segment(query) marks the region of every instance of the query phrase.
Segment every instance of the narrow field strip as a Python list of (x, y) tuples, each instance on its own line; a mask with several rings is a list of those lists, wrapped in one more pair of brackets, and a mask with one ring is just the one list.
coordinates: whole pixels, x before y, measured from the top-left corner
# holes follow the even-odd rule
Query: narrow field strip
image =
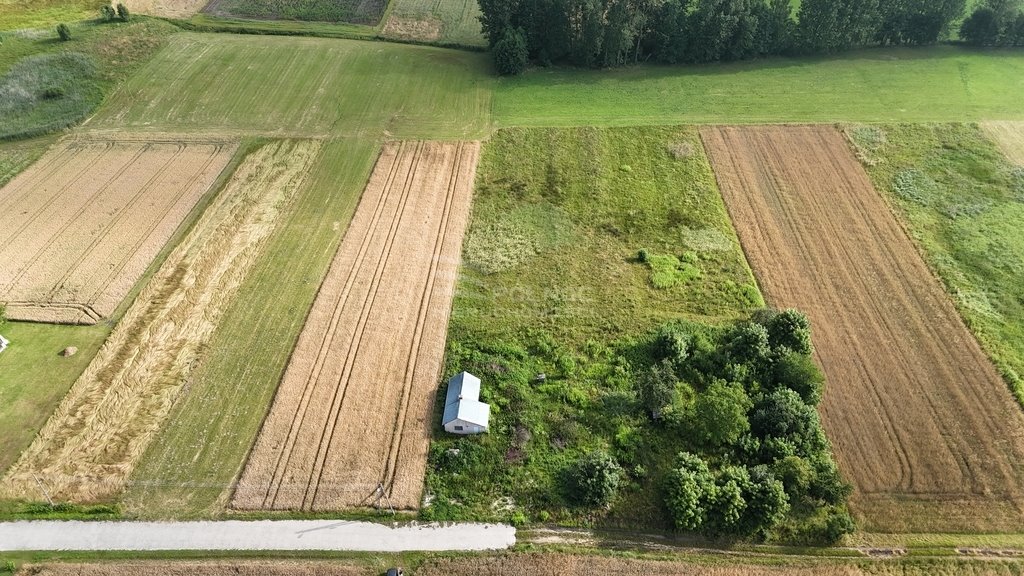
[(1024, 122), (983, 122), (979, 124), (983, 131), (994, 141), (1009, 160), (1018, 166), (1024, 167)]
[(0, 301), (5, 302), (10, 319), (71, 324), (93, 324), (113, 313), (228, 163), (238, 144), (225, 141), (213, 142), (68, 139), (54, 148), (34, 165), (0, 190)]
[(317, 155), (320, 144), (312, 141), (272, 143), (247, 157), (228, 184), (139, 295), (101, 349), (31, 445), (0, 482), (0, 495), (5, 497), (39, 499), (41, 482), (52, 498), (76, 501), (107, 500), (121, 491), (127, 477), (164, 420), (221, 317), (301, 183)]
[(327, 510), (378, 504), (380, 487), (393, 507), (411, 509), (419, 505), (430, 427), (429, 418), (439, 378), (448, 318), (479, 152), (477, 143), (410, 142), (385, 146), (348, 231), (309, 316), (269, 414), (238, 485), (232, 504), (237, 508)]
[(758, 277), (767, 300), (776, 307), (799, 307), (813, 320), (816, 356), (829, 379), (821, 415), (844, 474), (856, 487), (851, 505), (863, 520), (896, 531), (1014, 530), (1019, 529), (1024, 505), (1024, 416), (950, 301), (840, 135), (832, 127), (767, 127), (763, 128), (707, 128), (701, 130), (728, 207), (749, 260)]

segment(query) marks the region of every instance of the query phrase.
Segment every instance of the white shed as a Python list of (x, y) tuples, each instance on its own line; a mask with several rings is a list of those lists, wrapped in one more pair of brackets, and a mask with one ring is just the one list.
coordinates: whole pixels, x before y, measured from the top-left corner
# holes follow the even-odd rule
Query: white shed
[(479, 401), (479, 396), (481, 383), (480, 379), (467, 372), (462, 372), (449, 380), (442, 423), (444, 429), (448, 432), (458, 434), (473, 434), (487, 432), (489, 425), (490, 406)]
[(0, 352), (3, 352), (9, 346), (10, 342), (5, 338), (1, 335), (0, 336)]

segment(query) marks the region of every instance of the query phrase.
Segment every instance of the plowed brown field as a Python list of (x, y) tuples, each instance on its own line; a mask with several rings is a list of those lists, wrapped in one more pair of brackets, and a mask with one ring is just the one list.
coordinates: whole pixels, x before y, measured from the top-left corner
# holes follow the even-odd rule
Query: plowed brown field
[(251, 268), (279, 218), (298, 189), (319, 152), (319, 142), (279, 142), (265, 146), (247, 157), (220, 194), (148, 283), (34, 441), (0, 482), (0, 497), (40, 499), (42, 482), (51, 498), (75, 501), (105, 500), (121, 492), (126, 479), (166, 417), (233, 296)]
[(1024, 521), (1024, 418), (1007, 388), (961, 320), (951, 302), (839, 134), (832, 127), (703, 128), (702, 135), (742, 244), (769, 303), (779, 307), (795, 307), (807, 312), (813, 324), (816, 355), (829, 380), (821, 410), (825, 428), (834, 445), (841, 469), (855, 487), (852, 505), (868, 528), (886, 531), (1018, 530)]
[(92, 324), (113, 313), (231, 158), (236, 145), (223, 142), (159, 142), (74, 140), (58, 145), (25, 172), (0, 189), (0, 302), (6, 302), (10, 319), (63, 323)]
[(236, 508), (328, 510), (377, 504), (381, 484), (392, 506), (410, 510), (419, 506), (429, 438), (431, 413), (441, 367), (448, 320), (479, 150), (478, 143), (408, 143), (386, 145), (302, 332), (270, 412), (240, 480), (232, 503)]
[(1024, 166), (1024, 122), (985, 122), (980, 124), (983, 130), (999, 147), (1010, 161), (1019, 166)]

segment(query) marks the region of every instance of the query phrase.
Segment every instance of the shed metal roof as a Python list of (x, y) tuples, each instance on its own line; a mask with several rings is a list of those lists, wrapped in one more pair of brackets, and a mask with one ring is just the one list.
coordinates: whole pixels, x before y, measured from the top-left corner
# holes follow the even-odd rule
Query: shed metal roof
[(481, 382), (479, 378), (467, 372), (462, 372), (449, 380), (445, 407), (442, 422), (443, 426), (455, 420), (461, 420), (482, 426), (487, 426), (489, 422), (490, 405), (479, 401)]

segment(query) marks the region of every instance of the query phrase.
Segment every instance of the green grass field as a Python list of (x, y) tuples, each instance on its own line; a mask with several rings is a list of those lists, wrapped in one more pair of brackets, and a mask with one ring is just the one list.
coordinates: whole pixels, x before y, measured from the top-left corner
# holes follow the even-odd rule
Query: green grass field
[(376, 139), (386, 133), (393, 137), (480, 137), (488, 127), (491, 82), (486, 56), (437, 48), (341, 40), (182, 33), (174, 36), (167, 47), (114, 94), (87, 126), (91, 128), (264, 134), (270, 136), (370, 135)]
[[(387, 16), (397, 18), (399, 23), (414, 22), (421, 22), (431, 30), (438, 30), (439, 34), (437, 38), (427, 37), (413, 33), (409, 38), (420, 40), (475, 47), (484, 47), (487, 43), (482, 34), (480, 23), (478, 19), (481, 14), (477, 0), (446, 0), (440, 2), (436, 0), (391, 0)], [(385, 37), (388, 30), (385, 23)]]
[(974, 125), (950, 124), (942, 125), (895, 125), (847, 128), (847, 132), (858, 147), (876, 186), (897, 208), (930, 264), (945, 284), (962, 315), (1007, 380), (1018, 400), (1024, 405), (1024, 284), (1020, 283), (1024, 273), (1024, 172), (1004, 159), (1000, 151)]
[(131, 486), (122, 504), (127, 514), (145, 517), (184, 517), (217, 515), (227, 502), (232, 482), (240, 472), (264, 418), (316, 293), (351, 218), (377, 153), (379, 145), (368, 139), (339, 139), (326, 144), (314, 172), (284, 225), (277, 231), (218, 328), (205, 356), (157, 439), (153, 442), (131, 479)]
[[(75, 381), (96, 353), (110, 331), (110, 327), (102, 324), (90, 327), (73, 327), (11, 322), (0, 329), (0, 333), (11, 341), (10, 347), (0, 355), (0, 473), (6, 470), (30, 443)], [(60, 357), (59, 353), (68, 346), (78, 347), (79, 353), (69, 358)]]
[[(426, 484), (435, 501), (424, 513), (430, 518), (525, 519), (561, 522), (593, 522), (566, 505), (559, 477), (566, 464), (588, 450), (608, 446), (632, 476), (604, 523), (665, 527), (656, 477), (682, 445), (661, 427), (653, 428), (634, 398), (634, 377), (649, 358), (649, 332), (666, 321), (682, 319), (715, 325), (737, 319), (764, 305), (739, 245), (696, 131), (692, 128), (571, 129), (510, 129), (498, 131), (484, 149), (449, 331), (445, 375), (469, 368), (484, 379), (483, 400), (493, 405), (490, 434), (460, 440), (436, 430)], [(670, 288), (656, 288), (651, 268), (635, 258), (642, 248), (652, 256), (689, 257), (697, 271)], [(638, 466), (651, 471), (650, 479), (633, 472)], [(548, 374), (545, 383), (533, 380), (536, 373)]]
[(72, 23), (80, 20), (96, 18), (100, 7), (107, 2), (103, 0), (0, 0), (0, 31), (25, 28), (51, 27), (61, 22)]
[(778, 59), (740, 63), (684, 67), (643, 66), (609, 70), (534, 69), (517, 78), (500, 78), (494, 91), (494, 121), (497, 126), (660, 125), (679, 123), (764, 123), (852, 121), (865, 122), (921, 122), (1024, 118), (1018, 98), (1024, 88), (1024, 51), (974, 51), (948, 46), (918, 49), (872, 49), (828, 58)]

